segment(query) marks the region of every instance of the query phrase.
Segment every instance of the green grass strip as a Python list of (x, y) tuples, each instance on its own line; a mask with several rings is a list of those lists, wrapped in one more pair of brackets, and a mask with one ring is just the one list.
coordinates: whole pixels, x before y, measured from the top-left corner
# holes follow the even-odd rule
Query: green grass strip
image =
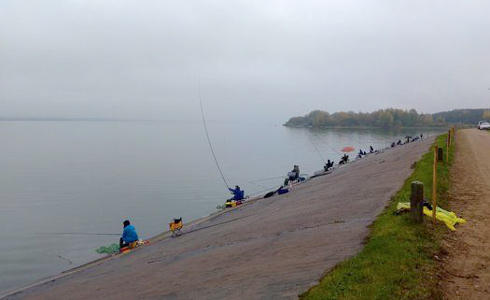
[[(430, 151), (425, 154), (416, 165), (413, 173), (406, 181), (402, 189), (393, 197), (388, 206), (372, 225), (370, 235), (363, 249), (358, 255), (339, 264), (321, 280), (319, 284), (299, 297), (304, 300), (321, 299), (442, 299), (441, 293), (437, 286), (436, 265), (433, 256), (439, 252), (439, 238), (447, 229), (444, 224), (438, 223), (434, 229), (431, 224), (431, 219), (424, 216), (424, 223), (416, 224), (411, 221), (409, 214), (395, 215), (397, 202), (409, 202), (411, 182), (416, 180), (424, 183), (424, 195), (429, 201), (432, 197), (432, 190), (433, 146)], [(453, 153), (453, 145), (450, 150), (449, 164), (445, 162), (446, 158), (446, 134), (437, 137), (435, 144), (444, 148), (444, 162), (438, 163), (438, 205), (448, 209), (446, 197), (449, 186), (449, 168)]]

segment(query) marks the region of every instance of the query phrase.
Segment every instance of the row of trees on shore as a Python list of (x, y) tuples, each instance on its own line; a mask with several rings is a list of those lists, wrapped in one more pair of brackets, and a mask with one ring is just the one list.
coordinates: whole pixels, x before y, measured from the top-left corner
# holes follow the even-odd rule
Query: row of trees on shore
[(414, 109), (407, 110), (388, 108), (369, 113), (355, 112), (338, 112), (330, 114), (329, 112), (318, 110), (313, 111), (304, 116), (294, 117), (291, 118), (283, 125), (293, 127), (382, 127), (386, 128), (399, 127), (416, 127), (447, 126), (446, 116), (450, 116), (451, 123), (460, 123), (465, 124), (476, 123), (486, 115), (488, 114), (490, 119), (490, 111), (483, 109), (454, 110), (450, 112), (445, 112), (434, 114), (423, 114), (419, 113)]

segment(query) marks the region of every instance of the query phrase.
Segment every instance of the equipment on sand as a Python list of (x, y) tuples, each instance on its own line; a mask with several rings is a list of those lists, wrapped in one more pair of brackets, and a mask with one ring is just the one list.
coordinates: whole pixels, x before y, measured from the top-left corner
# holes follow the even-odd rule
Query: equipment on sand
[[(453, 212), (448, 211), (438, 207), (436, 209), (436, 219), (445, 223), (446, 226), (452, 231), (456, 230), (454, 226), (458, 223), (462, 224), (467, 223), (465, 219), (457, 217), (457, 215)], [(400, 202), (397, 206), (397, 213), (410, 210), (410, 202)], [(432, 218), (433, 211), (426, 206), (423, 206), (423, 213), (428, 216)]]
[(268, 198), (273, 196), (277, 193), (278, 194), (284, 194), (290, 191), (289, 190), (289, 189), (282, 186), (280, 188), (274, 191), (269, 192), (264, 195), (263, 198)]
[(110, 255), (115, 254), (120, 252), (120, 249), (118, 244), (114, 243), (107, 247), (106, 246), (102, 246), (95, 250), (97, 253), (102, 254), (108, 254)]
[(137, 247), (141, 245), (149, 244), (149, 240), (139, 240), (132, 243), (128, 246), (126, 247), (120, 248), (118, 244), (114, 243), (109, 246), (102, 246), (95, 250), (97, 253), (101, 254), (105, 254), (112, 255), (120, 253), (126, 253)]
[(169, 223), (170, 230), (172, 231), (172, 237), (175, 237), (181, 235), (181, 230), (183, 227), (182, 217), (178, 219), (173, 219), (173, 221)]
[(141, 239), (139, 240), (129, 244), (129, 246), (124, 247), (120, 249), (120, 253), (127, 253), (134, 249), (135, 248), (139, 246), (149, 244), (149, 241), (147, 240), (141, 240)]

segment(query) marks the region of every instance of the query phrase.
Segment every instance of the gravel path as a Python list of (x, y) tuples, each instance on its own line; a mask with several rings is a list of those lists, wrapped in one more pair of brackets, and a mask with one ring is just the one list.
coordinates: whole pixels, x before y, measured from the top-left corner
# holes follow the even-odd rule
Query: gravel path
[(139, 248), (125, 255), (119, 255), (84, 266), (66, 274), (46, 281), (10, 295), (5, 299), (239, 299), (296, 299), (298, 295), (317, 283), (324, 273), (341, 261), (358, 253), (369, 231), (368, 227), (411, 173), (411, 165), (427, 152), (434, 139), (430, 138), (392, 149), (347, 165), (326, 176), (315, 178), (297, 186), (288, 194), (257, 200), (186, 226), (183, 235), (177, 238), (156, 238), (151, 245)]
[(476, 299), (481, 300), (490, 298), (490, 227), (488, 226), (490, 219), (490, 132), (480, 131), (476, 129), (458, 131), (456, 138), (456, 155), (451, 170), (452, 185), (449, 198), (452, 210), (467, 220), (466, 224), (459, 226), (455, 232), (449, 232), (443, 245), (447, 254), (442, 265), (442, 285), (447, 299)]

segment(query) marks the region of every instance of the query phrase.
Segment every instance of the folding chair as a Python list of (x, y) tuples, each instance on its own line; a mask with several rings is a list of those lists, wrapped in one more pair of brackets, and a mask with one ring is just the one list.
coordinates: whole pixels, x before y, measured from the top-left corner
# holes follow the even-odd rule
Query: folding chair
[(173, 219), (173, 221), (169, 223), (170, 230), (172, 231), (172, 237), (175, 237), (180, 235), (181, 234), (181, 230), (183, 227), (182, 217), (178, 219)]

